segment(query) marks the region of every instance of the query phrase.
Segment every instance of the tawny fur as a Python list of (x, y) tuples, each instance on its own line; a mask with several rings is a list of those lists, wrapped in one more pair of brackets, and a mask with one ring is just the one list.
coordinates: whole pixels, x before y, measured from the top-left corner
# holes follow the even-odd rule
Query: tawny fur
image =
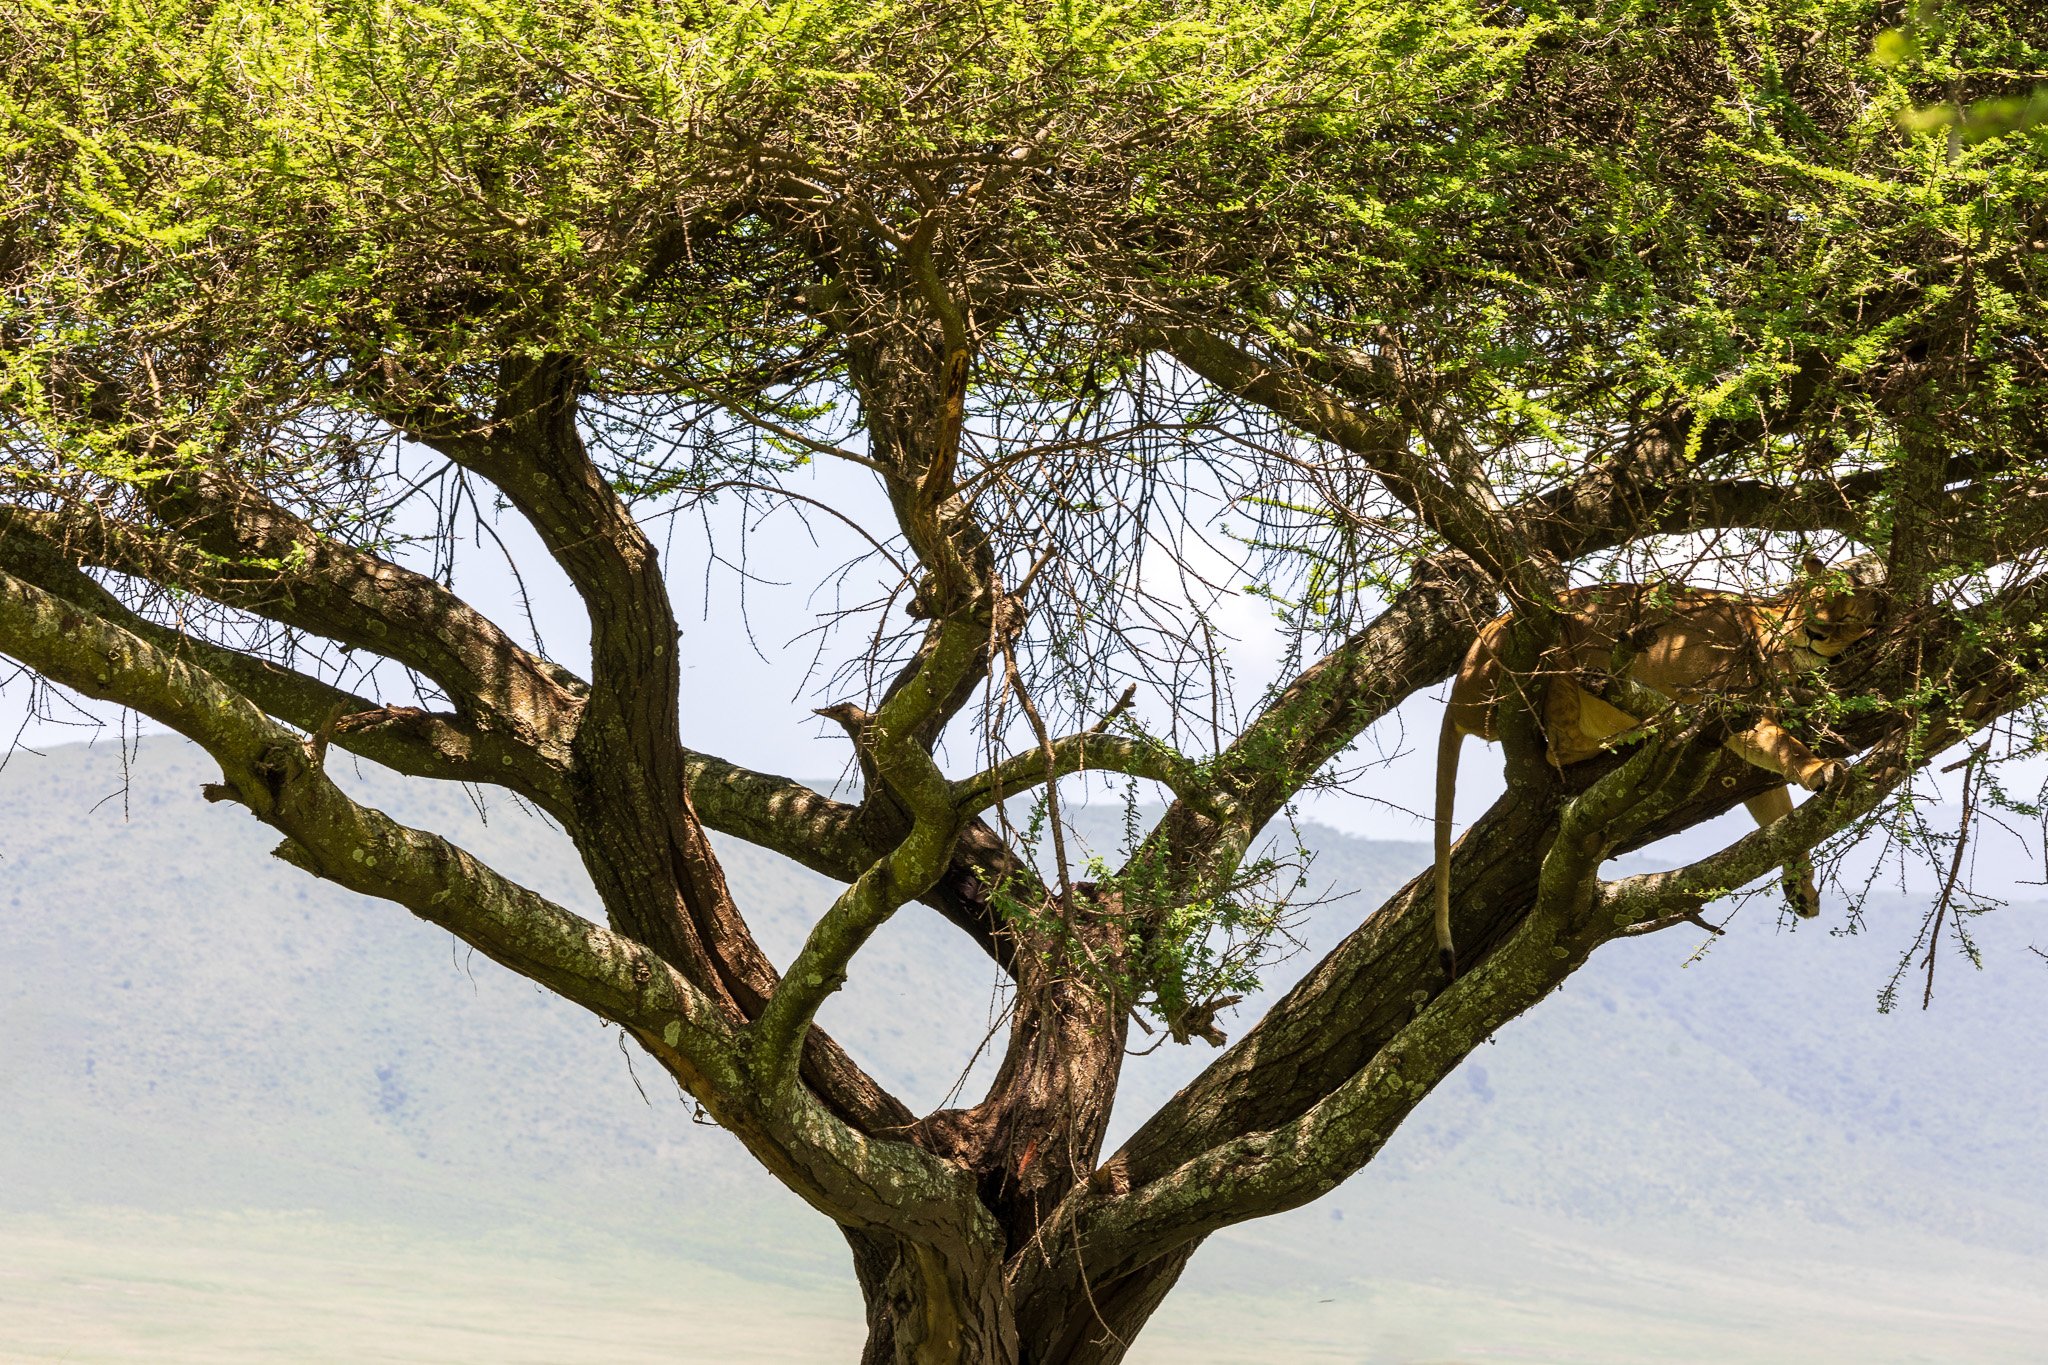
[[(1632, 681), (1672, 702), (1693, 702), (1712, 695), (1764, 703), (1763, 719), (1725, 742), (1739, 756), (1811, 791), (1823, 790), (1846, 770), (1840, 762), (1820, 758), (1775, 721), (1767, 705), (1794, 677), (1822, 666), (1874, 630), (1881, 606), (1881, 593), (1867, 583), (1834, 575), (1809, 558), (1807, 585), (1775, 599), (1760, 599), (1703, 590), (1636, 584), (1599, 585), (1569, 592), (1558, 642), (1542, 661), (1539, 717), (1550, 761), (1561, 766), (1603, 754), (1641, 721), (1577, 685), (1575, 677), (1612, 673), (1620, 662)], [(1457, 674), (1441, 730), (1435, 817), (1435, 932), (1445, 970), (1456, 972), (1450, 921), (1450, 829), (1460, 748), (1466, 734), (1497, 740), (1503, 651), (1512, 615), (1503, 615), (1482, 628)], [(1818, 895), (1809, 863), (1802, 857), (1786, 863), (1783, 880), (1788, 901), (1801, 917), (1819, 913)], [(1780, 786), (1746, 803), (1761, 826), (1792, 811), (1788, 787)]]

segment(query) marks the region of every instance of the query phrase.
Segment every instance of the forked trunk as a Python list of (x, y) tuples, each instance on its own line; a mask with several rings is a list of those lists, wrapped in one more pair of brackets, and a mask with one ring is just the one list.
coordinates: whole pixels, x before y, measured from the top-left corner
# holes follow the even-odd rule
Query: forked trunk
[(1001, 1265), (991, 1259), (949, 1256), (930, 1247), (879, 1234), (845, 1228), (866, 1306), (868, 1339), (860, 1361), (868, 1365), (1022, 1365), (1018, 1339)]
[(1019, 1331), (1025, 1347), (1021, 1356), (1026, 1365), (1120, 1365), (1150, 1318), (1171, 1291), (1198, 1243), (1192, 1243), (1128, 1274), (1109, 1281), (1084, 1283), (1076, 1276), (1072, 1292), (1055, 1297), (1042, 1295), (1021, 1313)]
[(1071, 1295), (1041, 1296), (1030, 1315), (1020, 1321), (1000, 1274), (963, 1273), (934, 1254), (889, 1238), (847, 1230), (866, 1304), (868, 1336), (861, 1365), (1119, 1365), (1149, 1318), (1173, 1288), (1196, 1243), (1114, 1281), (1088, 1285), (1073, 1277)]

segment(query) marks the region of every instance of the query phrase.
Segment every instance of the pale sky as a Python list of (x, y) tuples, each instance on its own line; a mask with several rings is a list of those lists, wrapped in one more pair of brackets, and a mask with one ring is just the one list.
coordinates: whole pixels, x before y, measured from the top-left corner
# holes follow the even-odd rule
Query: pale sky
[[(810, 710), (846, 696), (828, 688), (832, 668), (864, 642), (859, 625), (828, 638), (821, 655), (816, 628), (842, 597), (823, 580), (865, 546), (855, 533), (829, 516), (811, 516), (809, 530), (785, 511), (742, 538), (738, 504), (728, 500), (713, 508), (654, 518), (647, 528), (664, 555), (683, 632), (683, 730), (685, 743), (750, 767), (809, 780), (836, 779), (849, 757), (843, 733)], [(1415, 697), (1369, 731), (1345, 758), (1357, 775), (1348, 793), (1318, 793), (1303, 799), (1301, 815), (1358, 836), (1427, 840), (1442, 692), (1441, 686)], [(518, 560), (540, 636), (552, 657), (581, 673), (588, 665), (587, 627), (572, 591), (516, 515), (506, 513), (495, 528)], [(1227, 648), (1241, 705), (1248, 705), (1277, 673), (1283, 642), (1269, 602), (1237, 592), (1213, 605), (1211, 618), (1234, 638)], [(494, 546), (464, 547), (455, 587), (517, 638), (532, 643), (526, 616)], [(886, 525), (886, 509), (866, 472), (830, 462), (797, 475), (793, 486), (878, 530)], [(1495, 801), (1503, 788), (1498, 750), (1474, 740), (1463, 746), (1457, 805), (1460, 827)], [(1980, 840), (1991, 865), (1979, 869), (2000, 885), (2041, 874), (2026, 870), (2020, 841), (1990, 830)], [(1671, 855), (1718, 848), (1746, 831), (1748, 818), (1739, 810), (1676, 840)], [(19, 679), (0, 690), (0, 742), (24, 726), (29, 690)], [(34, 748), (92, 738), (91, 729), (28, 721), (22, 742)], [(876, 575), (865, 567), (842, 591), (847, 604), (865, 599)], [(946, 757), (949, 771), (962, 776), (978, 755), (959, 745)], [(1928, 787), (1937, 799), (1955, 799), (1954, 779), (1933, 778)], [(119, 719), (113, 708), (93, 707), (109, 722), (100, 739), (113, 740)], [(2035, 762), (2024, 780), (2038, 783), (2044, 765)], [(1241, 586), (1242, 575), (1219, 574), (1217, 580)], [(735, 569), (744, 548), (747, 576)], [(386, 692), (399, 705), (411, 698)]]
[[(738, 501), (728, 498), (715, 507), (652, 518), (646, 528), (663, 554), (683, 635), (683, 730), (685, 743), (750, 767), (816, 781), (838, 776), (849, 755), (839, 728), (811, 714), (812, 708), (846, 698), (829, 687), (833, 667), (861, 647), (873, 617), (827, 638), (822, 655), (817, 634), (824, 613), (865, 599), (879, 577), (866, 567), (837, 591), (827, 580), (832, 571), (866, 547), (856, 533), (828, 515), (811, 515), (809, 529), (786, 510), (743, 537)], [(1373, 763), (1353, 785), (1359, 795), (1318, 794), (1304, 803), (1304, 814), (1351, 833), (1386, 838), (1426, 838), (1440, 704), (1423, 695), (1380, 723), (1351, 753), (1352, 763)], [(494, 526), (515, 557), (549, 656), (580, 673), (588, 669), (588, 626), (570, 587), (516, 514), (505, 513)], [(1212, 620), (1233, 638), (1227, 649), (1241, 706), (1249, 705), (1277, 674), (1283, 645), (1270, 602), (1232, 593), (1212, 608)], [(512, 579), (493, 545), (464, 546), (454, 586), (516, 638), (534, 643)], [(792, 486), (881, 531), (887, 509), (865, 471), (827, 462), (795, 475)], [(27, 720), (28, 687), (19, 680), (0, 689), (0, 741), (22, 727), (23, 742), (37, 748), (93, 738), (91, 728)], [(1459, 810), (1479, 812), (1499, 793), (1498, 765), (1483, 756), (1468, 745)], [(109, 723), (100, 736), (111, 741), (119, 722), (114, 708), (84, 704)], [(948, 769), (961, 776), (978, 756), (957, 745)], [(404, 705), (412, 698), (388, 693), (385, 699)]]

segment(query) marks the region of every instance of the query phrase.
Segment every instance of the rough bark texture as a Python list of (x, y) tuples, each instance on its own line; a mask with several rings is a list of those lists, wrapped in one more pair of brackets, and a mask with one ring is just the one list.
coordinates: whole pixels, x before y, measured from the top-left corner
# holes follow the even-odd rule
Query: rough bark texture
[[(5, 563), (52, 585), (7, 575), (0, 616), (10, 647), (56, 679), (137, 705), (209, 744), (223, 760), (231, 794), (290, 835), (280, 854), (312, 871), (406, 902), (509, 964), (627, 1024), (782, 1176), (833, 1216), (887, 1208), (888, 1222), (846, 1222), (870, 1315), (870, 1361), (1118, 1361), (1210, 1231), (1313, 1199), (1371, 1157), (1401, 1118), (1474, 1044), (1555, 987), (1599, 944), (1668, 907), (1675, 883), (1602, 889), (1593, 873), (1604, 857), (1730, 808), (1769, 780), (1719, 751), (1709, 733), (1679, 733), (1559, 774), (1523, 764), (1511, 793), (1472, 828), (1451, 860), (1457, 932), (1471, 970), (1447, 990), (1435, 962), (1426, 873), (1371, 916), (1244, 1036), (1105, 1162), (1099, 1152), (1129, 1015), (1075, 981), (1045, 972), (1042, 943), (1020, 958), (1011, 931), (983, 922), (985, 939), (1019, 966), (1019, 1003), (998, 1080), (980, 1104), (915, 1122), (807, 1031), (805, 1074), (828, 1106), (807, 1114), (745, 1100), (746, 1020), (767, 994), (723, 962), (663, 950), (661, 967), (598, 964), (650, 935), (627, 935), (616, 949), (543, 949), (528, 919), (560, 914), (420, 835), (378, 829), (325, 785), (310, 751), (202, 668), (160, 658), (151, 631), (24, 532), (13, 534)], [(1463, 598), (1425, 586), (1417, 618), (1397, 602), (1364, 666), (1334, 655), (1272, 704), (1272, 714), (1328, 715), (1317, 677), (1350, 666), (1390, 700), (1438, 670), (1470, 609)], [(1924, 715), (1918, 743), (1937, 749), (2024, 694), (2025, 659), (1984, 656), (1956, 678), (1968, 704), (1948, 720)], [(1874, 757), (1862, 796), (1816, 798), (1788, 829), (1756, 835), (1736, 874), (1771, 865), (1786, 838), (1805, 844), (1859, 812), (1906, 766)], [(1899, 688), (1962, 623), (1900, 620), (1894, 637), (1848, 669), (1865, 688)], [(632, 844), (616, 846), (622, 867), (675, 868), (676, 885), (729, 899), (707, 849), (693, 843), (694, 869)], [(955, 1190), (917, 1215), (915, 1198), (872, 1201), (884, 1171), (906, 1191), (947, 1170)], [(1871, 712), (1834, 743), (1840, 751), (1905, 742), (1896, 722)], [(774, 789), (750, 808), (792, 802), (810, 818), (857, 826), (856, 812)], [(1100, 935), (1119, 915), (1076, 888), (1073, 932)], [(2008, 623), (2039, 615), (2048, 592), (2022, 586), (1997, 604)], [(1311, 753), (1330, 742), (1297, 722), (1288, 732)], [(962, 854), (949, 837), (926, 866), (942, 870)], [(674, 800), (667, 829), (688, 828), (691, 804)], [(682, 921), (692, 938), (719, 921), (693, 914)], [(439, 864), (457, 875), (439, 891), (426, 868)], [(1350, 685), (1331, 694), (1363, 711)], [(943, 1159), (926, 1173), (916, 1148)], [(728, 773), (727, 784), (773, 784)], [(694, 995), (700, 979), (726, 994)]]
[[(871, 1365), (1105, 1365), (1122, 1359), (1210, 1233), (1312, 1200), (1360, 1170), (1457, 1061), (1617, 936), (1656, 931), (1845, 829), (1942, 752), (2040, 697), (2048, 535), (2038, 205), (2008, 148), (1954, 137), (1945, 162), (1892, 117), (1916, 75), (1868, 65), (1870, 36), (1729, 13), (1653, 25), (1492, 7), (1386, 45), (1369, 28), (1310, 41), (1295, 7), (1245, 6), (1198, 43), (1183, 22), (1105, 13), (1087, 40), (946, 5), (716, 31), (750, 57), (696, 69), (699, 17), (643, 7), (586, 44), (557, 7), (511, 5), (519, 41), (481, 40), (428, 5), (344, 43), (321, 5), (245, 32), (184, 6), (0, 15), (9, 129), (0, 172), (0, 650), (41, 677), (140, 711), (207, 748), (223, 777), (210, 791), (278, 831), (281, 859), (424, 918), (624, 1029), (774, 1176), (845, 1232), (867, 1307)], [(1264, 827), (1402, 702), (1451, 675), (1479, 629), (1510, 605), (1500, 726), (1510, 793), (1460, 840), (1448, 868), (1459, 975), (1439, 967), (1427, 873), (1379, 907), (1115, 1153), (1102, 1150), (1134, 1016), (1221, 1043), (1229, 987), (1189, 966)], [(644, 516), (737, 491), (852, 522), (881, 564), (864, 663), (826, 703), (864, 780), (853, 802), (689, 748), (679, 693), (689, 634)], [(1615, 753), (1558, 770), (1524, 697), (1555, 675), (1560, 592), (1677, 536), (1762, 596), (1818, 535), (1892, 569), (1892, 616), (1852, 658), (1775, 696), (1664, 710)], [(922, 1116), (889, 1094), (813, 1022), (890, 916), (929, 905), (996, 963), (1014, 991), (1001, 1063), (986, 1095)], [(419, 778), (497, 785), (537, 804), (573, 839), (607, 918), (587, 923), (451, 844), (354, 802), (325, 775), (337, 747)], [(391, 521), (428, 479), (530, 528), (587, 619), (592, 667), (580, 679), (464, 600)], [(1221, 494), (1307, 595), (1290, 617), (1323, 648), (1227, 729), (1228, 659), (1200, 605), (1218, 528), (1187, 502)], [(1603, 882), (1602, 860), (1731, 808), (1776, 780), (1719, 749), (1731, 716), (1770, 705), (1851, 772), (1787, 816), (1685, 869)], [(775, 851), (843, 884), (783, 971), (760, 948), (715, 853), (713, 831)], [(1080, 882), (1057, 815), (1061, 780), (1085, 771), (1163, 784), (1173, 801), (1127, 864)], [(417, 122), (325, 55), (360, 39), (440, 100)], [(859, 469), (878, 495), (873, 528), (795, 481), (796, 455)], [(1041, 792), (1052, 810), (1049, 871), (997, 812)], [(1850, 256), (1844, 224), (1882, 242), (1841, 285), (1793, 263)], [(1148, 596), (1161, 554), (1186, 577), (1187, 612)], [(1994, 23), (1970, 70), (2011, 67)]]

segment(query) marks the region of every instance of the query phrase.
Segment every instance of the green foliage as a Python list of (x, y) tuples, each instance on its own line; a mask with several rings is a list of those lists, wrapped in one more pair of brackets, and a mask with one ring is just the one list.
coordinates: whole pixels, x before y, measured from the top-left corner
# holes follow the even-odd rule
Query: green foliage
[[(1273, 364), (1341, 375), (1363, 354), (1427, 376), (1420, 400), (1482, 453), (1470, 475), (1500, 504), (1610, 468), (1646, 413), (1684, 415), (1670, 478), (1877, 480), (1835, 535), (1873, 547), (1913, 540), (1950, 457), (2009, 468), (2048, 403), (2039, 350), (2048, 277), (2048, 140), (2037, 135), (2048, 51), (2032, 4), (1898, 6), (1874, 0), (1608, 0), (1504, 6), (1477, 0), (882, 0), (699, 0), (671, 6), (609, 0), (0, 0), (0, 493), (112, 509), (176, 468), (219, 462), (345, 537), (390, 536), (370, 469), (397, 441), (387, 416), (487, 422), (508, 361), (566, 354), (592, 446), (614, 488), (643, 501), (774, 486), (818, 454), (858, 454), (879, 419), (863, 388), (875, 349), (929, 345), (935, 314), (957, 312), (975, 332), (959, 486), (1013, 584), (1055, 546), (1020, 652), (1060, 678), (1038, 692), (1081, 714), (1109, 677), (1154, 676), (1129, 632), (1147, 547), (1215, 543), (1190, 499), (1211, 493), (1256, 563), (1245, 573), (1309, 643), (1343, 637), (1443, 539), (1354, 457), (1321, 450), (1256, 403), (1222, 397), (1158, 360), (1158, 329), (1188, 320)], [(1142, 857), (1102, 885), (1172, 918), (1138, 963), (1117, 952), (1075, 966), (1176, 1008), (1239, 991), (1280, 922), (1261, 859), (1184, 887)], [(1756, 593), (1781, 586), (1809, 528), (1793, 525), (1683, 549), (1701, 575)], [(1216, 737), (1229, 663), (1205, 619), (1159, 672), (1209, 688), (1201, 729)], [(1993, 575), (1928, 572), (1949, 606), (1996, 591)], [(1758, 438), (1709, 447), (1715, 421), (1761, 427)], [(1329, 385), (1370, 418), (1392, 405)], [(1987, 537), (2024, 502), (1983, 508)]]
[[(1081, 980), (1103, 997), (1148, 1013), (1182, 1036), (1191, 1017), (1206, 1023), (1217, 1011), (1262, 988), (1260, 973), (1288, 943), (1288, 924), (1298, 908), (1290, 899), (1305, 886), (1313, 855), (1289, 819), (1292, 848), (1273, 848), (1227, 867), (1204, 869), (1190, 882), (1188, 868), (1172, 866), (1160, 844), (1150, 841), (1134, 784), (1125, 790), (1119, 857), (1112, 860), (1097, 852), (1084, 859), (1088, 880), (1075, 889), (1113, 930), (1108, 936), (1075, 934), (1066, 906), (1037, 897), (1027, 876), (996, 880), (991, 899), (1005, 923), (1019, 932), (1019, 942), (1040, 944), (1047, 974)], [(1027, 861), (1035, 864), (1048, 852), (1051, 805), (1042, 796), (1032, 804), (1014, 842)]]
[[(239, 315), (265, 329), (244, 342), (434, 351), (451, 362), (501, 344), (599, 346), (594, 363), (632, 375), (690, 355), (714, 323), (739, 328), (733, 344), (785, 342), (774, 295), (805, 271), (777, 223), (739, 222), (724, 257), (676, 291), (649, 288), (663, 262), (657, 238), (680, 219), (745, 212), (767, 200), (869, 180), (880, 223), (901, 228), (916, 215), (913, 180), (1018, 159), (1059, 168), (1052, 193), (1006, 196), (1003, 228), (1058, 245), (1061, 197), (1106, 194), (1121, 212), (1243, 214), (1302, 187), (1256, 181), (1253, 163), (1308, 126), (1324, 137), (1356, 132), (1372, 111), (1490, 78), (1499, 59), (1469, 16), (1377, 7), (1014, 4), (987, 6), (714, 3), (653, 7), (580, 0), (16, 6), (10, 18), (9, 202), (30, 239), (74, 278), (77, 298), (221, 326)], [(115, 268), (151, 265), (145, 288), (116, 288)]]
[[(623, 487), (702, 486), (737, 466), (775, 473), (801, 446), (731, 436), (733, 408), (827, 440), (844, 433), (845, 361), (832, 338), (897, 325), (902, 246), (930, 221), (939, 276), (989, 321), (972, 398), (989, 415), (1124, 410), (1146, 381), (1131, 328), (1148, 309), (1195, 309), (1255, 338), (1307, 324), (1325, 346), (1367, 344), (1391, 326), (1440, 379), (1442, 402), (1499, 454), (1489, 472), (1503, 488), (1540, 483), (1563, 463), (1598, 459), (1617, 419), (1658, 405), (1741, 419), (1824, 369), (1835, 376), (1769, 458), (1866, 469), (1898, 458), (1890, 389), (1931, 348), (1968, 379), (1973, 401), (1938, 417), (1948, 437), (1994, 440), (2044, 398), (2002, 348), (2042, 286), (2043, 143), (2010, 131), (2034, 119), (2044, 53), (2025, 6), (1977, 6), (1887, 29), (1878, 3), (1822, 0), (1662, 8), (1655, 23), (1635, 6), (1265, 0), (1091, 4), (703, 0), (678, 7), (570, 0), (13, 2), (0, 11), (4, 37), (5, 401), (13, 426), (69, 445), (73, 472), (132, 482), (157, 458), (68, 417), (80, 370), (137, 379), (139, 345), (175, 400), (154, 419), (173, 450), (239, 431), (243, 459), (276, 475), (282, 429), (320, 421), (331, 437), (307, 458), (328, 468), (366, 437), (333, 426), (397, 373), (433, 401), (476, 401), (506, 355), (572, 351), (596, 405), (618, 415), (610, 455)], [(1335, 600), (1386, 583), (1427, 541), (1389, 529), (1326, 545), (1313, 509), (1271, 544), (1275, 593), (1340, 621)], [(646, 437), (648, 411), (691, 420), (691, 440)], [(1047, 515), (1083, 521), (1104, 502), (1076, 497)], [(1303, 503), (1262, 477), (1263, 496)]]
[(1872, 57), (1879, 66), (1913, 72), (1924, 79), (1948, 77), (1957, 100), (1905, 107), (1898, 112), (1901, 126), (1915, 133), (1946, 131), (1957, 149), (2007, 134), (2037, 130), (2048, 123), (2048, 84), (1961, 101), (1962, 85), (1971, 76), (2008, 84), (2039, 73), (1988, 65), (1967, 68), (1956, 63), (1982, 56), (1952, 42), (1959, 24), (1970, 22), (1970, 17), (1939, 0), (1916, 0), (1903, 26), (1882, 30), (1873, 42)]

